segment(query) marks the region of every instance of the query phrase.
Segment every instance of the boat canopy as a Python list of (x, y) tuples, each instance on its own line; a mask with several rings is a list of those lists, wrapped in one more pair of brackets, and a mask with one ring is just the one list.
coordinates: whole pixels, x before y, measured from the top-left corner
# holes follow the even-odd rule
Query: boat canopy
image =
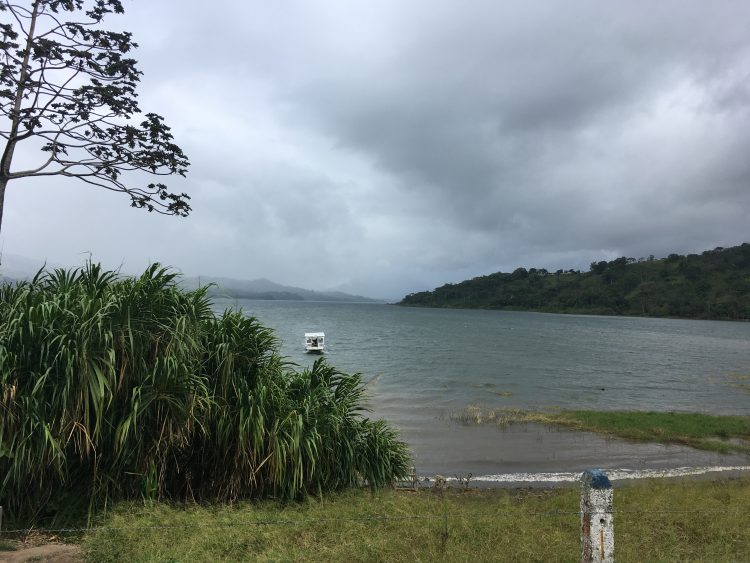
[(310, 333), (305, 333), (305, 338), (318, 338), (323, 337), (325, 336), (324, 332), (308, 332)]

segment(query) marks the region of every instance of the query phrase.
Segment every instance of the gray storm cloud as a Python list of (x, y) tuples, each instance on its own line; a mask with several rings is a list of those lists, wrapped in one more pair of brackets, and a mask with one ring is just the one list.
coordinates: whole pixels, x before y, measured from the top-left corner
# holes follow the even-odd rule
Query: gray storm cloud
[[(190, 273), (268, 279), (315, 288), (339, 288), (387, 298), (480, 274), (524, 266), (577, 268), (602, 258), (696, 251), (748, 241), (750, 160), (746, 155), (750, 140), (750, 6), (734, 2), (594, 2), (536, 3), (432, 0), (406, 3), (281, 2), (275, 3), (130, 2), (125, 17), (111, 19), (108, 26), (130, 28), (141, 45), (138, 55), (143, 70), (142, 107), (164, 114), (193, 163), (187, 180), (173, 184), (193, 195), (194, 214), (186, 220), (144, 216), (128, 209), (126, 201), (63, 181), (10, 187), (3, 235), (5, 251), (69, 263), (84, 250), (105, 261), (137, 267), (157, 259)], [(319, 243), (320, 252), (309, 252), (311, 238)]]

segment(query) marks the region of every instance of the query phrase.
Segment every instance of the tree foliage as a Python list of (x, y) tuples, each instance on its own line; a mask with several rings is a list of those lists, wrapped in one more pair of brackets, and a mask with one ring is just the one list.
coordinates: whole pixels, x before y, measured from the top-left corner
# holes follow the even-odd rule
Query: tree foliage
[[(147, 182), (144, 178), (128, 179), (140, 172), (158, 176), (176, 174), (184, 176), (189, 163), (161, 116), (148, 112), (136, 121), (135, 116), (140, 113), (136, 90), (141, 74), (131, 53), (137, 46), (130, 33), (107, 31), (100, 27), (106, 15), (123, 13), (121, 0), (34, 0), (28, 3), (0, 0), (0, 105), (5, 122), (0, 127), (5, 146), (0, 159), (0, 222), (6, 185), (9, 181), (21, 178), (57, 176), (75, 178), (94, 186), (127, 194), (133, 207), (184, 217), (190, 212), (189, 195), (170, 192), (163, 182)], [(36, 165), (24, 170), (11, 170), (15, 151), (22, 145), (42, 156)], [(146, 184), (140, 187), (133, 184), (137, 181)]]
[(623, 257), (608, 261), (592, 262), (588, 273), (569, 270), (550, 273), (545, 270), (518, 268), (512, 273), (497, 273), (454, 284), (448, 284), (431, 291), (409, 294), (399, 304), (413, 306), (503, 309), (600, 314), (658, 316), (716, 319), (750, 319), (750, 244), (746, 243), (736, 247), (716, 249), (686, 256), (671, 253), (667, 258), (658, 260), (651, 256), (639, 260)]

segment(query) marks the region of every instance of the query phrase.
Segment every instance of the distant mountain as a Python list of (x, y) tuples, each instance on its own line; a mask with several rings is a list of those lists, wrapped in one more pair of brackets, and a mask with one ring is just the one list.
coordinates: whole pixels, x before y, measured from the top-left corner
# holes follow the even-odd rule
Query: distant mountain
[[(198, 277), (183, 277), (179, 279), (180, 285), (187, 289), (194, 289), (200, 286), (213, 285), (209, 290), (210, 295), (220, 297), (271, 300), (317, 301), (346, 302), (369, 302), (376, 303), (384, 301), (337, 291), (316, 291), (290, 286), (285, 286), (263, 278), (252, 280), (242, 280), (229, 278), (206, 276)], [(31, 279), (45, 263), (41, 260), (35, 260), (14, 254), (4, 254), (0, 266), (0, 283)], [(58, 264), (46, 263), (47, 270), (60, 267)]]
[(279, 284), (264, 278), (252, 280), (241, 280), (228, 278), (205, 276), (184, 278), (180, 282), (187, 289), (194, 289), (200, 286), (213, 285), (209, 290), (209, 294), (219, 297), (226, 297), (246, 299), (275, 300), (313, 301), (348, 302), (380, 302), (382, 301), (357, 295), (353, 295), (338, 291), (315, 291), (302, 288)]
[(701, 254), (672, 254), (662, 259), (638, 259), (623, 257), (610, 261), (593, 262), (588, 272), (565, 270), (550, 272), (545, 269), (519, 268), (511, 273), (500, 272), (406, 296), (398, 305), (428, 307), (521, 310), (566, 313), (750, 320), (750, 244), (745, 243), (737, 247), (709, 249)]
[[(0, 259), (0, 278), (11, 280), (24, 280), (31, 279), (45, 264), (44, 260), (34, 260), (23, 256), (7, 253), (3, 253)], [(59, 266), (55, 264), (46, 263), (46, 267), (52, 269)]]

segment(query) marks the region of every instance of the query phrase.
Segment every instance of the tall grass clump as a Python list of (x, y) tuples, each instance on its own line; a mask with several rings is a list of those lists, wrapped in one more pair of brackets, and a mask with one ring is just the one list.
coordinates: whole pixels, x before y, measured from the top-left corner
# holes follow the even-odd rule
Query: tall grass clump
[(364, 387), (359, 375), (342, 373), (321, 360), (301, 372), (279, 355), (274, 332), (236, 310), (214, 315), (205, 289), (187, 292), (178, 287), (175, 274), (155, 264), (137, 278), (123, 278), (92, 263), (81, 269), (43, 272), (30, 282), (0, 286), (0, 504), (19, 518), (30, 520), (84, 508), (90, 512), (118, 499), (225, 500), (261, 497), (289, 499), (364, 484), (380, 487), (406, 474), (409, 462), (406, 446), (384, 422), (367, 419), (362, 412)]

